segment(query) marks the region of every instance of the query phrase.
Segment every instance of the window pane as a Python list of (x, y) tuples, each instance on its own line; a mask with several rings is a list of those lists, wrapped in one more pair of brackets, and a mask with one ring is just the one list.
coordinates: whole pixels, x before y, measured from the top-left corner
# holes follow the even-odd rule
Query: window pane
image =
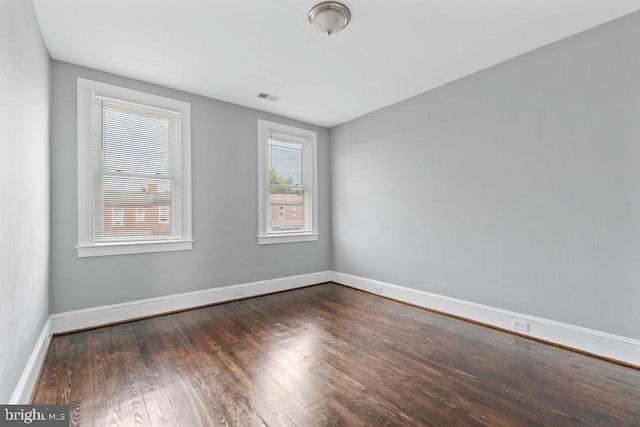
[[(274, 187), (270, 187), (269, 199), (270, 213), (270, 232), (276, 232), (299, 231), (305, 230), (304, 199), (304, 190), (300, 189), (293, 189)], [(296, 215), (291, 214), (294, 207)]]
[(145, 240), (172, 237), (172, 228), (171, 213), (172, 209), (171, 190), (172, 185), (170, 179), (137, 178), (109, 175), (105, 175), (103, 186), (104, 190), (101, 196), (96, 198), (96, 203), (103, 204), (104, 217), (102, 223), (103, 229), (98, 228), (95, 233), (96, 240), (103, 241), (126, 240)]
[(114, 171), (169, 175), (169, 152), (170, 140), (169, 129), (170, 125), (168, 117), (159, 117), (145, 114), (135, 111), (129, 111), (126, 107), (111, 105), (105, 102), (103, 109), (103, 127), (104, 165), (105, 171)]
[(111, 224), (114, 226), (120, 226), (124, 225), (124, 209), (121, 207), (112, 207), (112, 211)]
[(159, 206), (158, 215), (158, 219), (159, 223), (168, 223), (169, 219), (169, 210), (167, 206)]
[(145, 219), (145, 212), (144, 208), (136, 208), (136, 222), (143, 222)]
[(267, 149), (269, 176), (270, 184), (299, 185), (303, 185), (303, 179), (302, 144), (296, 143), (279, 141), (274, 139), (269, 139)]

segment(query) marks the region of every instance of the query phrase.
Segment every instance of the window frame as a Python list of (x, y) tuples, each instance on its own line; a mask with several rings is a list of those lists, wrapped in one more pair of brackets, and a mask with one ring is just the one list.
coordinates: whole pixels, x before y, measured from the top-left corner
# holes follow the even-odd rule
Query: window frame
[[(258, 245), (285, 243), (317, 241), (319, 237), (318, 226), (317, 143), (317, 135), (315, 131), (290, 126), (279, 123), (258, 119), (257, 124), (258, 164), (258, 241)], [(302, 172), (308, 177), (310, 182), (306, 183), (307, 190), (305, 194), (305, 231), (269, 232), (268, 222), (271, 211), (269, 200), (268, 158), (267, 154), (268, 146), (268, 131), (308, 140), (307, 146), (309, 161), (303, 162), (303, 166), (312, 169)]]
[[(114, 206), (113, 206), (111, 210), (111, 226), (124, 226), (124, 217), (125, 219), (124, 211), (124, 207)], [(118, 211), (118, 221), (116, 221), (116, 211)]]
[(161, 224), (168, 224), (170, 215), (169, 212), (169, 207), (167, 206), (158, 206), (158, 223)]
[[(192, 250), (191, 179), (191, 125), (190, 104), (186, 102), (82, 78), (77, 78), (77, 119), (78, 141), (78, 243), (76, 247), (79, 258), (86, 257), (185, 250)], [(94, 238), (93, 197), (94, 175), (93, 130), (92, 107), (94, 95), (100, 96), (177, 112), (180, 114), (180, 180), (181, 184), (180, 199), (181, 235), (179, 239), (96, 243)]]
[(139, 207), (135, 209), (135, 222), (146, 222), (146, 215), (145, 208), (141, 208)]

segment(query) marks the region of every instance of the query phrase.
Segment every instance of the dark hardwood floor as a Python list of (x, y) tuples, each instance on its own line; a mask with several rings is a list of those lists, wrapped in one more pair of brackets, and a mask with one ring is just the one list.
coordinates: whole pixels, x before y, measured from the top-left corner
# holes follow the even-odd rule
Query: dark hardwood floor
[(479, 425), (497, 426), (640, 425), (640, 370), (624, 367), (406, 305), (333, 284), (327, 284), (55, 337), (54, 336), (32, 404), (70, 404), (71, 425), (94, 426), (174, 425), (193, 426), (234, 425), (303, 426), (328, 425), (343, 426), (421, 425), (438, 426)]

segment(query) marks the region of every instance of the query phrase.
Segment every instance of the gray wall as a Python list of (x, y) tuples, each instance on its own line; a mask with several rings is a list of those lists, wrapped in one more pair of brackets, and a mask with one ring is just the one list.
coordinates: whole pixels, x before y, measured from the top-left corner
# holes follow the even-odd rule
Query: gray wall
[(17, 0), (0, 1), (0, 338), (0, 403), (8, 402), (39, 336), (48, 315), (49, 235), (49, 117), (50, 71), (49, 56), (44, 45), (31, 1)]
[[(57, 313), (72, 310), (210, 288), (321, 271), (330, 269), (329, 164), (328, 130), (227, 103), (52, 60), (52, 148), (51, 171), (52, 180), (51, 251), (51, 313)], [(191, 103), (192, 129), (192, 181), (194, 250), (187, 251), (86, 258), (78, 259), (75, 247), (77, 243), (77, 153), (76, 82), (77, 76), (172, 98)], [(259, 118), (315, 130), (318, 134), (319, 224), (320, 240), (315, 242), (257, 246), (257, 122)]]
[(437, 89), (331, 129), (333, 260), (334, 270), (629, 337), (640, 339), (640, 52), (640, 14), (636, 13), (516, 58)]

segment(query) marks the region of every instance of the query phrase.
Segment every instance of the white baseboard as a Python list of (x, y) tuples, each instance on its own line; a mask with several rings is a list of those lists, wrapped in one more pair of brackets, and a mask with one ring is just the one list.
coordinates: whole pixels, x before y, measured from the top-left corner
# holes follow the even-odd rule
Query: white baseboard
[(248, 297), (262, 295), (331, 281), (331, 271), (324, 271), (315, 273), (209, 289), (205, 290), (166, 296), (67, 312), (50, 315), (46, 323), (10, 400), (9, 404), (28, 404), (53, 334), (100, 326), (150, 316)]
[(52, 334), (50, 330), (51, 322), (50, 317), (46, 322), (19, 380), (10, 399), (9, 404), (28, 404), (48, 348), (50, 343)]
[(396, 300), (464, 318), (506, 330), (513, 331), (512, 322), (515, 320), (529, 323), (529, 332), (515, 331), (521, 334), (607, 358), (616, 360), (640, 367), (640, 341), (633, 339), (550, 320), (522, 314), (409, 288), (338, 272), (332, 272), (332, 278), (333, 282), (375, 294), (381, 289), (383, 296)]
[(235, 285), (91, 308), (50, 315), (37, 342), (10, 400), (11, 404), (28, 404), (53, 334), (100, 326), (170, 312), (247, 297), (262, 295), (332, 281), (336, 283), (376, 294), (376, 288), (381, 288), (383, 296), (511, 331), (513, 319), (529, 323), (529, 336), (637, 366), (640, 366), (640, 341), (563, 323), (521, 314), (374, 280), (337, 272), (325, 271), (316, 273)]
[(171, 295), (110, 305), (95, 307), (50, 315), (52, 334), (61, 333), (104, 325), (181, 310), (248, 297), (267, 294), (331, 281), (332, 275), (330, 271), (320, 272), (282, 278), (208, 289), (199, 291)]

